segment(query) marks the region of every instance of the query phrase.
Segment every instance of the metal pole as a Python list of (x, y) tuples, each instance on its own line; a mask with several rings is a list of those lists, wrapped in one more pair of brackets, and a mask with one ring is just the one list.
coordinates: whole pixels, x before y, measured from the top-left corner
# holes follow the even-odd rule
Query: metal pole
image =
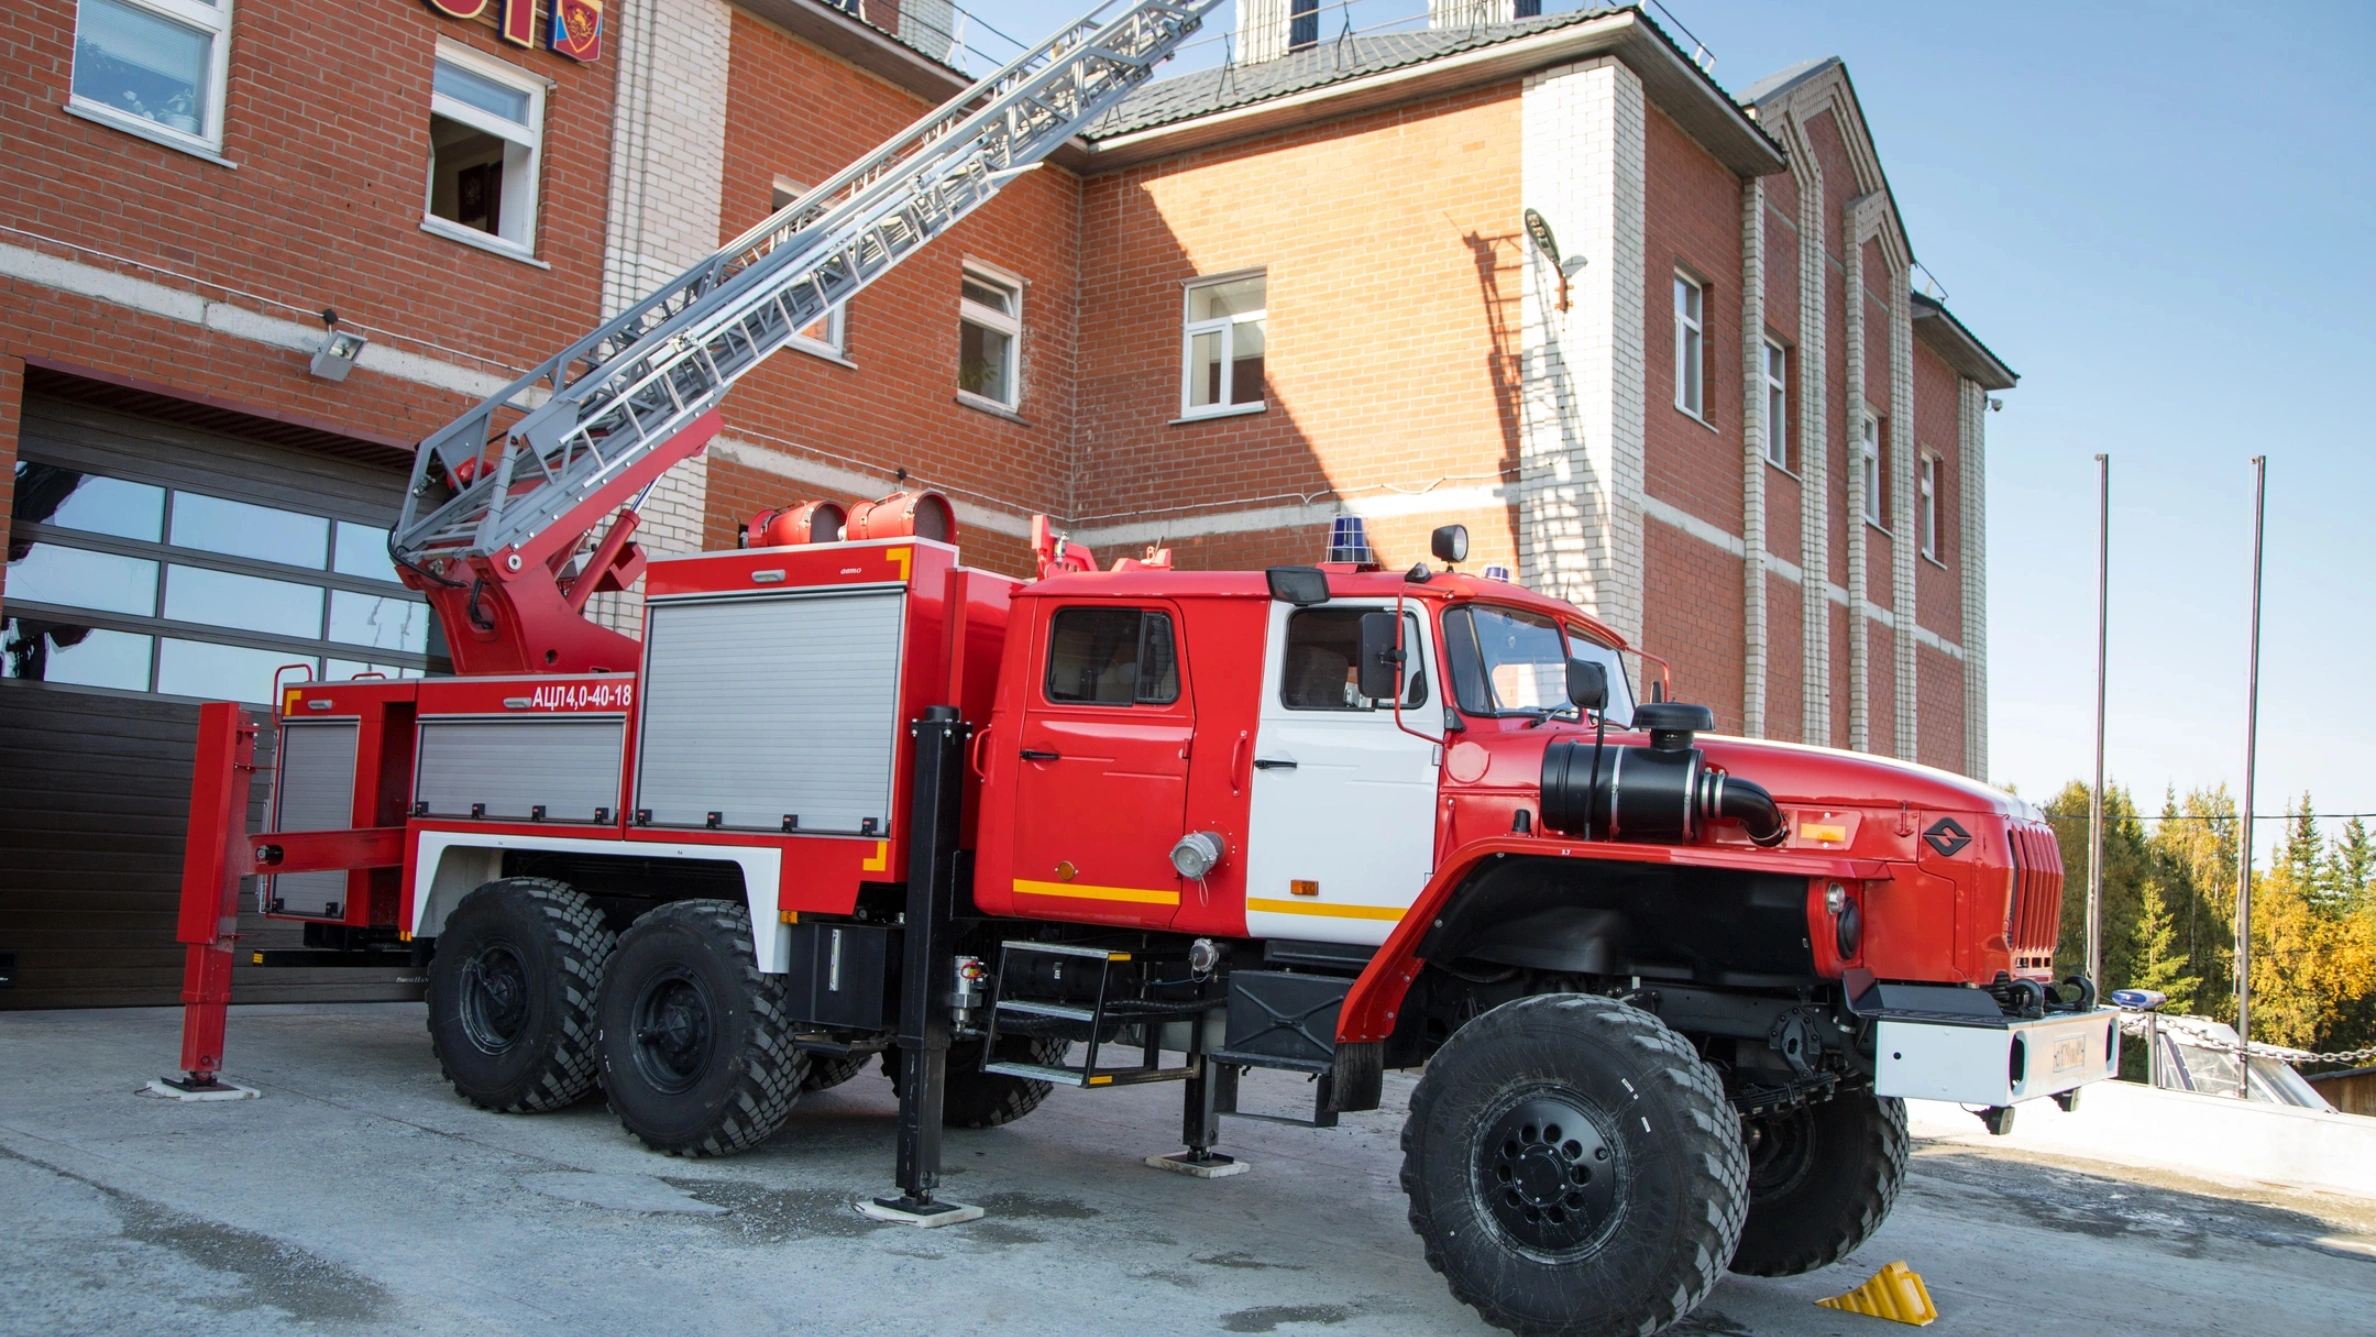
[(2235, 959), (2238, 1006), (2236, 1031), (2238, 1036), (2237, 1057), (2240, 1077), (2239, 1098), (2249, 1099), (2250, 983), (2250, 901), (2254, 830), (2254, 794), (2257, 734), (2258, 672), (2260, 652), (2261, 602), (2265, 505), (2265, 455), (2251, 458), (2255, 471), (2255, 510), (2245, 765), (2242, 790)]
[(2088, 979), (2100, 989), (2104, 986), (2102, 967), (2102, 839), (2104, 808), (2104, 773), (2108, 612), (2108, 515), (2109, 455), (2098, 453), (2099, 479), (2098, 623), (2097, 632), (2094, 771), (2089, 820), (2089, 872), (2086, 912), (2086, 967)]

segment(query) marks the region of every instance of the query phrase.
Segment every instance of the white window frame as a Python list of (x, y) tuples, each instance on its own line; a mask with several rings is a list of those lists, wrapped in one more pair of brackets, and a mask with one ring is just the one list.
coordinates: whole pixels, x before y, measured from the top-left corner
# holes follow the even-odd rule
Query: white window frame
[(1879, 430), (1880, 417), (1868, 410), (1862, 414), (1859, 446), (1861, 475), (1864, 495), (1862, 519), (1875, 528), (1887, 532), (1880, 493), (1882, 479)]
[[(793, 335), (789, 342), (789, 347), (848, 366), (846, 334), (847, 301), (831, 306), (823, 318)], [(797, 200), (812, 188), (779, 175), (773, 181), (771, 216)], [(822, 335), (810, 334), (822, 326)]]
[(1012, 394), (1012, 400), (1002, 400), (958, 386), (957, 393), (960, 401), (1008, 414), (1018, 412), (1022, 391), (1021, 380), (1022, 312), (1025, 283), (1020, 277), (985, 263), (968, 258), (960, 264), (964, 277), (991, 286), (1006, 289), (1012, 294), (1016, 310), (1011, 314), (998, 312), (967, 299), (960, 290), (960, 324), (970, 323), (1008, 335), (1006, 382)]
[(527, 127), (486, 112), (433, 90), (430, 112), (524, 149), (520, 171), (514, 172), (507, 154), (501, 217), (526, 219), (519, 238), (491, 234), (437, 216), (431, 211), (435, 186), (435, 159), (432, 145), (429, 177), (424, 183), (423, 230), (464, 244), (534, 262), (548, 81), (462, 44), (439, 40), (435, 49), (435, 61), (450, 63), (527, 95), (529, 102)]
[(1763, 340), (1762, 378), (1765, 400), (1765, 456), (1768, 463), (1789, 472), (1789, 448), (1787, 367), (1788, 349), (1772, 338)]
[[(1705, 421), (1706, 383), (1706, 351), (1705, 319), (1707, 283), (1679, 269), (1674, 274), (1675, 374), (1675, 407), (1693, 417)], [(1688, 293), (1698, 314), (1687, 312), (1685, 298)]]
[[(1262, 412), (1267, 409), (1267, 398), (1241, 403), (1230, 403), (1233, 394), (1235, 327), (1248, 322), (1264, 325), (1266, 380), (1267, 390), (1267, 270), (1257, 268), (1195, 278), (1183, 285), (1182, 370), (1179, 406), (1181, 420), (1214, 418)], [(1264, 306), (1254, 311), (1196, 321), (1188, 320), (1197, 290), (1250, 279), (1263, 278), (1265, 285)], [(1191, 406), (1197, 370), (1194, 359), (1194, 347), (1197, 336), (1218, 332), (1221, 337), (1221, 384), (1214, 404)]]
[(1919, 456), (1918, 473), (1917, 524), (1920, 554), (1936, 563), (1939, 559), (1937, 489), (1939, 455), (1924, 450)]
[[(67, 110), (143, 138), (221, 163), (220, 153), (223, 144), (233, 0), (220, 0), (212, 5), (193, 0), (115, 0), (126, 7), (145, 11), (210, 35), (211, 45), (208, 73), (209, 97), (200, 134), (190, 134), (72, 92), (74, 55), (70, 55)], [(82, 0), (76, 0), (76, 29), (78, 45), (82, 18)]]

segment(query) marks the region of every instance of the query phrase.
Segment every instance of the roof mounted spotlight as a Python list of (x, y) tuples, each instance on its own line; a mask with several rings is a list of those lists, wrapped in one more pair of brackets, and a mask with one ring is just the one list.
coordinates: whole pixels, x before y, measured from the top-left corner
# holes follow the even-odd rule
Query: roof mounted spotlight
[(313, 354), (309, 364), (309, 371), (313, 376), (332, 381), (343, 381), (353, 368), (360, 353), (369, 341), (363, 334), (339, 332), (336, 327), (339, 319), (335, 309), (326, 308), (320, 313), (327, 333), (323, 342)]

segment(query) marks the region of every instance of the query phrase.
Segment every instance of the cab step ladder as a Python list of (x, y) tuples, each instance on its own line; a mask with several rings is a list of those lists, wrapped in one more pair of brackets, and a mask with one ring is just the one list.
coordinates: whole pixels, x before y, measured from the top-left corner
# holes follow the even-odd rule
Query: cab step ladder
[[(1046, 1065), (990, 1059), (983, 1068), (988, 1072), (1085, 1088), (1197, 1079), (1203, 1075), (1205, 1021), (1227, 1005), (1224, 999), (1163, 1000), (1115, 996), (1115, 967), (1146, 961), (1143, 956), (1101, 947), (1016, 940), (1003, 943), (984, 1049), (986, 1057), (995, 1054), (1000, 1031), (1068, 1039), (1086, 1045), (1081, 1065)], [(1097, 970), (1093, 1000), (1085, 1006), (1066, 989), (1064, 998), (1011, 997), (1021, 957), (1055, 958), (1051, 975), (1060, 982), (1067, 962)], [(1142, 1030), (1136, 1064), (1116, 1067), (1099, 1065), (1100, 1050), (1111, 1046), (1113, 1032), (1127, 1025)], [(1166, 1023), (1189, 1022), (1185, 1065), (1165, 1069), (1158, 1063)]]

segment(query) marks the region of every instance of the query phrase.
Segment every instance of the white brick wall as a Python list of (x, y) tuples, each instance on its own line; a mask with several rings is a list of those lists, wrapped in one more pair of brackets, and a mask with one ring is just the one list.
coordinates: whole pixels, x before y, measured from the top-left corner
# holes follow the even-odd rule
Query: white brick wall
[(1286, 55), (1289, 35), (1289, 0), (1237, 0), (1237, 28), (1232, 59), (1238, 64), (1252, 64)]
[(1768, 430), (1768, 402), (1764, 387), (1764, 192), (1762, 178), (1752, 177), (1743, 183), (1741, 213), (1743, 264), (1741, 333), (1744, 396), (1743, 473), (1744, 614), (1743, 735), (1754, 738), (1764, 737), (1767, 693), (1766, 500), (1764, 456)]
[(1890, 475), (1894, 537), (1892, 548), (1892, 601), (1897, 633), (1892, 639), (1894, 664), (1895, 755), (1908, 761), (1918, 756), (1918, 684), (1916, 650), (1916, 565), (1920, 539), (1914, 518), (1919, 442), (1916, 436), (1913, 396), (1910, 267), (1893, 264), (1890, 276), (1888, 331), (1893, 422)]
[(1638, 76), (1614, 59), (1603, 58), (1539, 72), (1526, 80), (1522, 108), (1522, 198), (1545, 218), (1567, 256), (1588, 261), (1569, 283), (1569, 310), (1558, 310), (1560, 258), (1530, 253), (1522, 320), (1520, 561), (1525, 584), (1585, 609), (1637, 644), (1641, 636), (1643, 571), (1644, 375), (1643, 355), (1645, 102)]
[[(1791, 162), (1801, 204), (1798, 219), (1800, 319), (1796, 388), (1799, 396), (1798, 431), (1801, 490), (1801, 562), (1806, 590), (1821, 591), (1830, 587), (1828, 455), (1832, 447), (1828, 427), (1827, 266), (1823, 242), (1829, 222), (1823, 207), (1824, 183), (1820, 163), (1792, 117)], [(1827, 746), (1832, 742), (1830, 607), (1826, 598), (1802, 598), (1802, 742)]]
[(1429, 27), (1462, 29), (1511, 22), (1515, 17), (1514, 0), (1429, 0), (1428, 11)]
[(1989, 773), (1986, 577), (1986, 489), (1985, 444), (1986, 394), (1975, 381), (1959, 380), (1959, 562), (1963, 612), (1961, 636), (1965, 682), (1965, 774), (1986, 781)]
[[(1847, 204), (1839, 224), (1843, 240), (1844, 410), (1846, 482), (1845, 522), (1848, 526), (1845, 583), (1854, 610), (1868, 597), (1869, 577), (1865, 490), (1862, 462), (1863, 425), (1869, 399), (1866, 390), (1866, 301), (1863, 281), (1862, 248), (1866, 235), (1863, 223), (1872, 197), (1862, 195)], [(1849, 617), (1848, 665), (1850, 689), (1848, 747), (1860, 751), (1869, 750), (1869, 627), (1865, 617)]]
[[(720, 0), (615, 0), (617, 84), (603, 288), (604, 314), (614, 314), (716, 250), (719, 244), (731, 25), (730, 9)], [(642, 509), (638, 540), (648, 551), (668, 553), (701, 549), (706, 492), (706, 460), (696, 456), (664, 474)], [(631, 634), (640, 633), (640, 593), (598, 597), (590, 609), (596, 621)]]

